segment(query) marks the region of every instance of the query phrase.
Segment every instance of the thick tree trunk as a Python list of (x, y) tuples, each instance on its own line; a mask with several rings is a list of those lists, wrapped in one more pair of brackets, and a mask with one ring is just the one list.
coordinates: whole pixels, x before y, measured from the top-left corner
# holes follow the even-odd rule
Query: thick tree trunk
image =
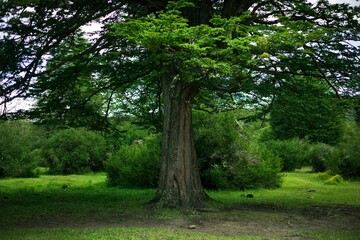
[(159, 207), (182, 208), (192, 208), (201, 207), (205, 200), (209, 198), (202, 186), (196, 162), (196, 155), (192, 125), (192, 113), (191, 102), (198, 91), (197, 87), (191, 84), (182, 82), (182, 80), (169, 73), (164, 75), (162, 83), (162, 88), (164, 100), (164, 114), (161, 168), (159, 183), (156, 196), (152, 199), (151, 203), (155, 203)]
[[(163, 134), (161, 168), (158, 190), (156, 195), (150, 203), (154, 203), (159, 207), (192, 208), (203, 207), (204, 201), (210, 199), (202, 186), (198, 169), (196, 163), (196, 155), (192, 125), (192, 114), (191, 103), (198, 91), (198, 87), (195, 84), (183, 79), (170, 67), (169, 71), (162, 76), (162, 92), (164, 100), (164, 111)], [(195, 26), (201, 24), (207, 24), (211, 18), (212, 10), (212, 0), (201, 0), (197, 1), (193, 0), (197, 7), (192, 7), (183, 9), (183, 16), (189, 20), (189, 26)], [(235, 13), (239, 13), (249, 5), (252, 1), (246, 1), (224, 0), (223, 16), (230, 17)]]

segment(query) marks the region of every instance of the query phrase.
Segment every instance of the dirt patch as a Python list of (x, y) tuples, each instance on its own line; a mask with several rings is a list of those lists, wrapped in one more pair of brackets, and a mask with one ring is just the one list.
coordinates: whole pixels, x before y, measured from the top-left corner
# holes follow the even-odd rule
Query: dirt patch
[[(323, 206), (317, 206), (292, 209), (262, 205), (242, 205), (227, 206), (220, 210), (211, 212), (191, 211), (180, 214), (180, 217), (159, 218), (156, 211), (151, 209), (145, 209), (141, 214), (129, 213), (110, 213), (101, 215), (101, 220), (96, 218), (97, 212), (89, 212), (80, 220), (66, 215), (46, 216), (25, 220), (18, 224), (7, 227), (16, 228), (22, 228), (45, 227), (45, 228), (60, 227), (98, 228), (105, 227), (134, 227), (164, 229), (198, 232), (221, 236), (239, 236), (246, 235), (268, 237), (277, 237), (283, 239), (306, 239), (300, 236), (302, 232), (336, 230), (360, 230), (360, 207), (342, 206), (327, 207)], [(188, 228), (192, 225), (193, 229)]]

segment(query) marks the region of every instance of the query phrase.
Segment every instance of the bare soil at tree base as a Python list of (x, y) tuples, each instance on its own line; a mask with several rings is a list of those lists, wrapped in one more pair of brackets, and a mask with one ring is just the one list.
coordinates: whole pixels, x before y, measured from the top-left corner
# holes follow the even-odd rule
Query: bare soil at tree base
[(360, 230), (360, 207), (354, 207), (345, 205), (331, 206), (315, 206), (291, 209), (266, 205), (242, 204), (240, 205), (229, 205), (221, 209), (202, 211), (187, 211), (175, 216), (170, 215), (162, 214), (158, 215), (160, 210), (145, 208), (140, 212), (134, 213), (125, 212), (123, 213), (110, 213), (88, 212), (79, 219), (75, 219), (69, 215), (44, 216), (25, 220), (18, 224), (8, 227), (15, 228), (99, 228), (113, 227), (128, 228), (145, 228), (164, 229), (178, 231), (188, 231), (205, 233), (221, 237), (222, 236), (260, 236), (266, 238), (295, 239), (309, 239), (302, 236), (302, 233), (316, 231), (339, 231)]

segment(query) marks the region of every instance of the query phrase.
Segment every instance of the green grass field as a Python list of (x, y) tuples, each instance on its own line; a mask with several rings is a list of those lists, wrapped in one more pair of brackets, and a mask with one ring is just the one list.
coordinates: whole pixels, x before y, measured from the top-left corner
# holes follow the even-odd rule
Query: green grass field
[(223, 202), (229, 203), (248, 202), (248, 198), (240, 197), (250, 193), (255, 196), (251, 203), (262, 204), (267, 204), (292, 208), (317, 205), (334, 205), (343, 204), (347, 205), (360, 206), (360, 181), (348, 181), (338, 185), (333, 185), (325, 184), (325, 180), (317, 174), (301, 171), (298, 172), (286, 173), (284, 177), (284, 181), (281, 188), (270, 190), (254, 190), (242, 192), (234, 191), (214, 191), (209, 194), (214, 198)]
[[(155, 189), (122, 189), (106, 187), (106, 175), (102, 173), (96, 174), (61, 176), (42, 175), (38, 178), (22, 179), (0, 179), (0, 239), (152, 239), (283, 239), (275, 231), (264, 236), (256, 231), (239, 234), (218, 234), (211, 229), (212, 223), (218, 227), (228, 228), (233, 222), (254, 221), (255, 225), (268, 224), (269, 220), (281, 223), (289, 220), (288, 211), (298, 211), (315, 206), (334, 209), (338, 206), (346, 206), (358, 210), (360, 206), (360, 181), (351, 181), (336, 185), (328, 185), (316, 174), (301, 171), (285, 174), (282, 188), (271, 190), (234, 191), (209, 191), (209, 195), (219, 202), (213, 205), (220, 208), (220, 212), (199, 213), (195, 211), (163, 210), (154, 210), (146, 206), (146, 202), (155, 194)], [(303, 229), (283, 234), (292, 234), (301, 239), (360, 239), (360, 225), (359, 228), (332, 230), (311, 230)], [(247, 210), (243, 211), (234, 209), (224, 210), (232, 206), (271, 206), (277, 209), (287, 209), (285, 213), (258, 211)], [(203, 220), (210, 227), (205, 231), (193, 231), (180, 227), (174, 228), (170, 223), (181, 225), (180, 221), (201, 223)], [(248, 193), (254, 194), (254, 198), (245, 198)]]

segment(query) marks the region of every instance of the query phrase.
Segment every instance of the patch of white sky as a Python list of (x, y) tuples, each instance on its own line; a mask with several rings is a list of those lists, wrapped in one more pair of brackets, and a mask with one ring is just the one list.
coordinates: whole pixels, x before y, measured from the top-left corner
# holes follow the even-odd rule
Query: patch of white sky
[[(21, 99), (16, 99), (11, 102), (7, 104), (7, 112), (18, 111), (16, 110), (23, 109), (28, 109), (34, 106), (34, 100), (32, 99), (25, 100)], [(103, 25), (99, 23), (94, 22), (86, 25), (82, 27), (82, 30), (88, 35), (90, 39), (93, 39), (100, 35), (96, 34), (96, 33), (102, 30), (103, 26)], [(333, 4), (338, 4), (345, 3), (349, 4), (353, 6), (360, 6), (360, 0), (330, 0), (329, 2)], [(316, 0), (310, 0), (310, 2), (315, 3), (318, 1)], [(359, 45), (358, 41), (353, 43), (355, 45)], [(0, 105), (0, 110), (1, 112), (2, 108)]]
[[(353, 6), (358, 6), (360, 5), (360, 1), (358, 0), (330, 0), (330, 3), (334, 3), (332, 4), (339, 3), (347, 3)], [(315, 2), (317, 1), (313, 1), (311, 2)]]

